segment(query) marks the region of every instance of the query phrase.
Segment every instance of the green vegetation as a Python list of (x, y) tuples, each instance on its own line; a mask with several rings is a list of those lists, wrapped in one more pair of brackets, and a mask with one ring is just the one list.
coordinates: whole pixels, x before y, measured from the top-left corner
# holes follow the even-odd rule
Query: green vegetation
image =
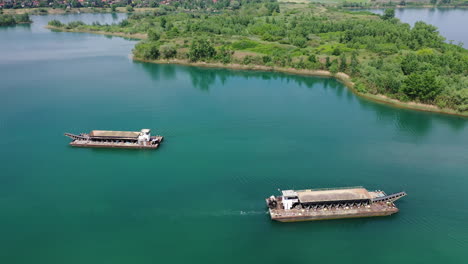
[(343, 72), (351, 76), (357, 91), (366, 94), (382, 94), (394, 99), (431, 104), (461, 112), (468, 112), (468, 51), (460, 46), (446, 43), (435, 27), (418, 21), (413, 28), (394, 17), (394, 10), (388, 10), (381, 16), (365, 12), (351, 12), (316, 4), (279, 4), (273, 0), (254, 0), (226, 1), (216, 2), (224, 5), (222, 9), (215, 11), (186, 9), (182, 6), (162, 6), (154, 11), (145, 13), (136, 13), (118, 24), (106, 25), (93, 24), (88, 26), (78, 22), (63, 24), (57, 21), (51, 21), (49, 25), (59, 28), (81, 31), (94, 31), (131, 34), (145, 34), (149, 37), (137, 44), (134, 50), (134, 58), (146, 60), (176, 59), (180, 61), (193, 62), (202, 61), (228, 64), (259, 65), (267, 67), (303, 69), (308, 70), (327, 70), (333, 73)]
[(0, 26), (15, 25), (15, 24), (24, 23), (31, 23), (32, 21), (30, 19), (28, 14), (14, 15), (4, 14), (0, 14)]

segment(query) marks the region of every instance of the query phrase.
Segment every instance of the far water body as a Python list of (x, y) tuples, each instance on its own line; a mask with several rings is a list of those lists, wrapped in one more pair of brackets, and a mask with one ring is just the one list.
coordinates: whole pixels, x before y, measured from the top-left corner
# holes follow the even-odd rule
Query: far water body
[[(464, 48), (468, 48), (468, 9), (460, 8), (461, 9), (447, 8), (399, 8), (395, 10), (395, 16), (405, 23), (409, 23), (412, 27), (418, 21), (422, 21), (426, 23), (431, 24), (437, 27), (441, 35), (445, 37), (447, 42), (451, 42), (457, 45), (462, 42)], [(379, 14), (383, 14), (384, 9), (365, 9), (368, 11)]]
[[(139, 63), (128, 58), (136, 41), (90, 34), (53, 32), (42, 27), (51, 19), (97, 21), (110, 24), (123, 16), (81, 14), (62, 16), (33, 16), (34, 24), (0, 28), (0, 263), (10, 264), (157, 263), (355, 263), (464, 263), (468, 257), (468, 207), (466, 200), (468, 185), (468, 120), (457, 117), (400, 109), (367, 101), (356, 96), (335, 79), (296, 76), (276, 73), (240, 71)], [(266, 213), (265, 198), (277, 193), (277, 189), (357, 186), (393, 192), (406, 191), (408, 196), (397, 202), (401, 213), (388, 217), (294, 223), (272, 222)], [(155, 151), (71, 148), (64, 132), (81, 133), (95, 129), (136, 130), (150, 127), (154, 132), (166, 136), (162, 146)]]

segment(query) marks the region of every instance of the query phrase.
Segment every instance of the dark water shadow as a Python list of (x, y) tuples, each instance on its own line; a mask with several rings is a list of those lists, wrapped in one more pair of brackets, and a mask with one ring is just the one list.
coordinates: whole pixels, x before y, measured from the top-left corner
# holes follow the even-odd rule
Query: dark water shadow
[(408, 131), (416, 137), (427, 135), (433, 128), (434, 123), (437, 122), (443, 123), (456, 132), (462, 132), (465, 128), (468, 122), (468, 118), (447, 115), (436, 113), (425, 112), (400, 108), (368, 100), (358, 97), (358, 104), (364, 109), (369, 110), (374, 112), (378, 121), (382, 123), (390, 123), (395, 124), (395, 127), (402, 131)]
[(384, 124), (394, 124), (400, 131), (407, 131), (413, 136), (418, 137), (427, 135), (433, 128), (433, 122), (440, 122), (445, 124), (454, 131), (461, 132), (466, 128), (468, 118), (419, 111), (400, 108), (369, 100), (358, 96), (353, 93), (343, 84), (333, 78), (327, 77), (305, 76), (283, 73), (263, 71), (256, 71), (225, 69), (208, 68), (176, 65), (161, 65), (148, 63), (134, 62), (140, 65), (150, 76), (154, 81), (163, 80), (172, 80), (177, 78), (177, 71), (187, 73), (194, 88), (207, 92), (217, 83), (223, 85), (232, 78), (259, 79), (267, 81), (279, 81), (287, 83), (293, 83), (301, 87), (306, 87), (310, 89), (322, 89), (328, 91), (332, 91), (338, 98), (350, 101), (357, 99), (359, 105), (364, 109), (375, 113), (378, 121)]
[(178, 66), (177, 65), (169, 64), (163, 64), (165, 65), (159, 64), (147, 63), (135, 61), (133, 63), (137, 65), (143, 69), (150, 77), (153, 81), (170, 80), (175, 80), (176, 78), (176, 71)]
[(179, 66), (180, 70), (189, 74), (194, 87), (201, 90), (206, 91), (210, 90), (213, 85), (218, 81), (222, 84), (225, 84), (229, 78), (233, 78), (258, 79), (269, 81), (273, 80), (280, 81), (287, 83), (294, 83), (301, 87), (304, 86), (308, 88), (313, 88), (315, 84), (319, 84), (330, 78), (315, 77), (294, 75), (290, 74), (264, 71), (250, 71), (244, 70), (222, 69), (218, 69), (187, 66)]
[(0, 32), (3, 31), (15, 31), (19, 29), (20, 29), (25, 32), (30, 32), (32, 31), (31, 27), (31, 23), (21, 23), (23, 24), (8, 25), (4, 26), (0, 26)]

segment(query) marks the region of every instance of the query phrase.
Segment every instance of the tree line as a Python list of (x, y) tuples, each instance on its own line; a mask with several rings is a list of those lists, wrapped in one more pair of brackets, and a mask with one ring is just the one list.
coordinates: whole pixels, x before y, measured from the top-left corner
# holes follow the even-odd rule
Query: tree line
[(30, 23), (32, 22), (28, 14), (13, 15), (7, 14), (0, 14), (0, 26), (4, 26), (13, 25), (21, 23)]

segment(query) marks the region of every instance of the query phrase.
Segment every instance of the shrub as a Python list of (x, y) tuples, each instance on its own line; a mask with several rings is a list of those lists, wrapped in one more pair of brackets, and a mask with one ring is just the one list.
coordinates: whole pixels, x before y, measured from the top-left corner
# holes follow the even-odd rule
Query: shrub
[(339, 56), (341, 53), (341, 51), (339, 47), (335, 47), (332, 53), (332, 55), (337, 56)]
[(190, 50), (188, 55), (189, 59), (193, 62), (201, 60), (205, 60), (213, 58), (216, 54), (216, 51), (212, 45), (211, 42), (205, 39), (202, 39), (198, 38), (200, 39), (195, 39), (190, 47)]
[(153, 29), (150, 29), (148, 32), (148, 39), (151, 41), (158, 41), (160, 38), (160, 34), (157, 30)]
[(130, 23), (127, 19), (125, 19), (123, 20), (119, 23), (120, 28), (121, 27), (126, 27), (130, 25)]
[(234, 51), (225, 46), (221, 46), (221, 47), (218, 51), (216, 57), (216, 59), (220, 61), (224, 64), (230, 63), (232, 60), (232, 56), (234, 52)]
[(133, 51), (135, 57), (150, 60), (154, 60), (158, 59), (160, 55), (158, 43), (154, 42), (141, 42), (136, 45), (134, 50)]
[(71, 21), (73, 22), (69, 22), (66, 27), (69, 29), (73, 28), (77, 28), (77, 27), (85, 25), (85, 23), (81, 21)]
[(176, 48), (172, 45), (164, 45), (160, 47), (160, 53), (163, 59), (168, 59), (176, 57), (177, 53), (177, 52)]
[(56, 27), (61, 27), (65, 25), (63, 24), (59, 21), (54, 19), (54, 20), (49, 21), (48, 24), (48, 25)]

